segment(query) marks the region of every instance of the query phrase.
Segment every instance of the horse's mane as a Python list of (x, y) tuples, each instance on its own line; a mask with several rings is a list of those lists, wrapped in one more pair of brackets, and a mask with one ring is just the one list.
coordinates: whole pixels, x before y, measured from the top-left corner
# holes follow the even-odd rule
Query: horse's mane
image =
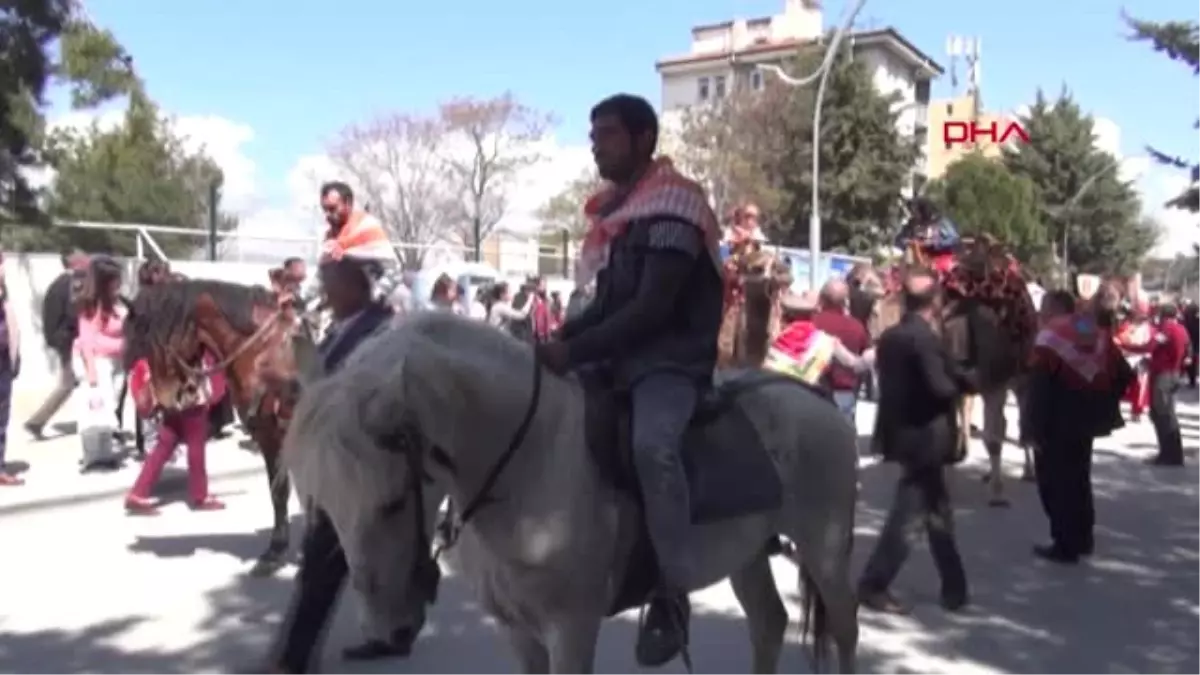
[[(494, 370), (496, 379), (512, 377), (507, 369), (531, 362), (532, 353), (528, 345), (485, 323), (444, 312), (430, 311), (410, 314), (396, 326), (376, 334), (353, 351), (341, 368), (307, 388), (295, 407), (284, 445), (284, 460), (298, 477), (297, 486), (327, 504), (350, 500), (382, 498), (396, 478), (388, 467), (396, 467), (394, 454), (377, 452), (382, 440), (414, 420), (406, 418), (417, 402), (424, 411), (443, 410), (446, 402), (461, 391), (458, 387), (473, 384), (454, 380), (451, 373), (429, 371), (420, 373), (427, 399), (419, 402), (405, 401), (405, 377), (416, 377), (409, 364), (427, 365), (447, 355)], [(452, 419), (443, 423), (461, 423)]]
[(200, 296), (207, 295), (233, 329), (246, 334), (252, 333), (257, 329), (253, 312), (256, 307), (274, 307), (276, 302), (273, 293), (262, 286), (249, 286), (214, 280), (186, 279), (169, 281), (140, 289), (132, 304), (130, 316), (126, 319), (124, 331), (125, 341), (124, 359), (128, 368), (139, 359), (150, 357), (155, 347), (176, 344), (182, 339), (195, 335), (195, 308)]

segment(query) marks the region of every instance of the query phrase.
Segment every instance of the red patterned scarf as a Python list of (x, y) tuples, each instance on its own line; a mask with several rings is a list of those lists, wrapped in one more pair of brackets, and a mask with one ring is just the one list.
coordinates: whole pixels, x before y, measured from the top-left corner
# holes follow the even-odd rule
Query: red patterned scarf
[(588, 200), (583, 209), (589, 221), (589, 228), (583, 240), (576, 268), (576, 280), (581, 285), (588, 283), (607, 265), (610, 241), (621, 235), (630, 222), (657, 216), (667, 216), (690, 222), (701, 229), (712, 261), (717, 270), (721, 269), (719, 246), (721, 235), (718, 220), (709, 203), (703, 188), (678, 172), (668, 158), (660, 157), (634, 186), (621, 204), (611, 212), (603, 215), (604, 207), (619, 197), (617, 188), (610, 184)]

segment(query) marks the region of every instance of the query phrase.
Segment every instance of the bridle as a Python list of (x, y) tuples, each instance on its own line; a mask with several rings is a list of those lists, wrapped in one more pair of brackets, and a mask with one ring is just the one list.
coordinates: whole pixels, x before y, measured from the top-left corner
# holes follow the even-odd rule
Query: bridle
[[(479, 488), (460, 510), (447, 535), (434, 549), (431, 560), (435, 563), (445, 551), (454, 546), (463, 527), (469, 522), (486, 506), (496, 501), (492, 496), (492, 491), (501, 476), (525, 441), (540, 405), (543, 371), (541, 363), (535, 358), (533, 362), (532, 387), (531, 394), (522, 418), (512, 434), (504, 451), (489, 470)], [(415, 478), (410, 481), (409, 490), (381, 507), (386, 512), (395, 513), (402, 509), (409, 493), (417, 500), (419, 541), (425, 541), (423, 550), (428, 550), (428, 542), (424, 534), (424, 522), (423, 468), (416, 461), (409, 467)], [(433, 461), (441, 465), (448, 470), (453, 471), (453, 464), (443, 451), (435, 447), (431, 451)]]
[(225, 369), (246, 353), (253, 347), (276, 333), (280, 323), (279, 319), (283, 310), (279, 309), (272, 313), (260, 327), (227, 355), (211, 366), (195, 368), (189, 364), (171, 348), (167, 349), (189, 378), (202, 379), (210, 376)]

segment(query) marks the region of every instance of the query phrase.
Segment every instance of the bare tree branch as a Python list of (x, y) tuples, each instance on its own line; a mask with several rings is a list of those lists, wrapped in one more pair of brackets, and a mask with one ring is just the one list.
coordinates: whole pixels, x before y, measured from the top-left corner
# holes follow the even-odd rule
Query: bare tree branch
[(497, 98), (484, 100), (469, 98), (455, 99), (441, 105), (439, 119), (446, 132), (448, 143), (444, 146), (443, 165), (450, 191), (457, 197), (457, 230), (462, 244), (475, 246), (476, 251), (505, 215), (508, 205), (508, 194), (519, 171), (543, 159), (535, 149), (553, 123), (551, 118), (519, 103), (510, 92)]
[(445, 183), (443, 153), (446, 142), (446, 127), (440, 120), (399, 113), (378, 118), (366, 124), (350, 126), (342, 130), (338, 139), (328, 151), (332, 160), (354, 186), (364, 204), (381, 220), (393, 240), (412, 245), (401, 250), (403, 264), (409, 268), (420, 268), (430, 245), (446, 239), (456, 216), (456, 204)]

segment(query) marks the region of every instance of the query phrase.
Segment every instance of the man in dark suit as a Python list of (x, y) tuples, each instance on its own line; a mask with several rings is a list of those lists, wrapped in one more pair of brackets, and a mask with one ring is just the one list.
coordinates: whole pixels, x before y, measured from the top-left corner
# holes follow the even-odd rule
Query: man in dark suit
[(1134, 373), (1113, 343), (1111, 334), (1099, 326), (1091, 306), (1077, 312), (1072, 297), (1061, 290), (1046, 296), (1046, 317), (1032, 350), (1021, 429), (1033, 444), (1039, 496), (1050, 524), (1051, 544), (1034, 546), (1034, 554), (1053, 563), (1072, 564), (1093, 552), (1095, 519), (1091, 472), (1094, 439), (1111, 434), (1120, 418), (1111, 414), (1113, 401), (1125, 391)]
[(973, 374), (964, 370), (951, 358), (934, 328), (940, 312), (940, 293), (934, 272), (927, 270), (910, 271), (904, 283), (905, 315), (899, 324), (884, 332), (877, 347), (880, 396), (876, 432), (885, 460), (899, 462), (902, 472), (885, 526), (858, 586), (862, 605), (880, 611), (904, 611), (888, 590), (907, 557), (918, 523), (923, 522), (942, 584), (941, 604), (953, 612), (967, 603), (967, 581), (954, 538), (951, 507), (943, 468), (953, 461), (958, 433), (956, 404), (961, 396), (973, 389)]
[[(347, 560), (331, 521), (321, 508), (313, 508), (310, 514), (302, 551), (303, 556), (292, 603), (272, 654), (271, 672), (303, 673), (312, 670), (314, 656), (348, 572)], [(393, 314), (389, 306), (372, 300), (372, 282), (362, 264), (349, 256), (339, 260), (323, 263), (319, 272), (324, 293), (333, 315), (333, 323), (317, 348), (326, 374), (336, 371), (363, 342), (388, 326)], [(395, 656), (407, 656), (424, 622), (423, 603), (414, 626), (401, 627), (385, 638), (371, 637), (364, 644), (344, 650), (344, 657), (351, 660), (367, 660)]]

